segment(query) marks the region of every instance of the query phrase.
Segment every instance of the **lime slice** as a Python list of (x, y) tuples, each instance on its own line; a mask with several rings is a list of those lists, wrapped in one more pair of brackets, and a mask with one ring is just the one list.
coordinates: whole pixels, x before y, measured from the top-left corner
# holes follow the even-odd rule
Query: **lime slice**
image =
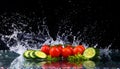
[(88, 60), (90, 61), (85, 61), (83, 62), (83, 66), (87, 69), (95, 69), (96, 64), (92, 61)]
[(91, 48), (88, 48), (84, 51), (83, 56), (87, 58), (91, 58), (95, 56), (96, 52), (94, 48), (90, 47)]
[(43, 52), (39, 51), (35, 51), (34, 54), (36, 57), (41, 58), (46, 58), (48, 56)]

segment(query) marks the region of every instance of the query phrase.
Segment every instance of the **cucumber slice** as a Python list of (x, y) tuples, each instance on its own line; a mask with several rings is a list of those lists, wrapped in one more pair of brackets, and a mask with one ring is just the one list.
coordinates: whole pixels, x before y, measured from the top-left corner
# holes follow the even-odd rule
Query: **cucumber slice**
[(25, 58), (29, 59), (30, 57), (30, 55), (29, 55), (32, 50), (28, 50), (24, 52), (23, 55)]
[(35, 58), (36, 58), (34, 55), (35, 50), (31, 50), (33, 51), (30, 51), (29, 56), (34, 59)]
[(44, 52), (40, 51), (35, 51), (34, 54), (36, 57), (41, 58), (46, 58), (47, 56)]
[(87, 58), (93, 58), (96, 54), (96, 52), (94, 48), (90, 47), (91, 48), (88, 48), (84, 51), (83, 56)]

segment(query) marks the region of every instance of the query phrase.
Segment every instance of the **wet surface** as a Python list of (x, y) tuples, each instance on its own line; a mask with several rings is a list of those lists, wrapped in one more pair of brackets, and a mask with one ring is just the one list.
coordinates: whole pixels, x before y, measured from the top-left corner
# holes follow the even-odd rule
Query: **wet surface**
[(23, 58), (17, 54), (8, 50), (5, 51), (1, 50), (0, 51), (0, 68), (16, 69), (20, 68), (18, 69), (28, 69), (33, 68), (38, 69), (45, 68), (49, 69), (47, 68), (67, 68), (67, 69), (71, 68), (75, 69), (73, 68), (79, 69), (77, 68), (87, 69), (85, 68), (90, 68), (90, 67), (94, 69), (101, 69), (108, 68), (106, 69), (113, 68), (115, 69), (120, 68), (120, 59), (119, 61), (120, 56), (118, 55), (120, 52), (120, 51), (116, 50), (112, 50), (112, 52), (110, 56), (111, 58), (111, 60), (104, 60), (109, 58), (107, 57), (101, 57), (103, 58), (98, 61), (93, 61), (93, 60), (81, 62), (79, 63), (71, 63), (67, 61), (52, 62), (44, 61), (36, 60), (38, 61), (34, 60), (27, 60)]
[[(83, 43), (90, 46), (99, 45), (96, 47), (100, 48), (104, 48), (103, 49), (111, 45), (110, 49), (118, 49), (120, 45), (120, 33), (118, 30), (119, 25), (113, 22), (113, 5), (112, 1), (108, 0), (104, 1), (98, 1), (90, 0), (92, 1), (80, 0), (62, 0), (58, 1), (54, 0), (50, 1), (51, 0), (28, 0), (30, 1), (22, 0), (0, 0), (0, 50), (3, 49), (6, 51), (0, 51), (0, 67), (2, 68), (6, 68), (10, 67), (13, 61), (17, 61), (22, 58), (20, 58), (16, 57), (19, 56), (13, 52), (7, 50), (12, 47), (7, 47), (10, 46), (8, 45), (19, 43), (19, 42), (24, 45), (25, 40), (29, 41), (27, 45), (29, 45), (28, 46), (37, 41), (38, 42), (41, 38), (45, 39), (47, 37), (41, 37), (41, 35), (37, 33), (42, 30), (41, 26), (45, 23), (46, 26), (48, 26), (49, 33), (51, 37), (52, 37), (55, 41), (58, 34), (62, 39), (61, 35), (65, 34), (68, 38), (67, 38), (70, 43), (72, 43), (74, 39), (74, 36), (78, 38), (81, 41), (80, 44)], [(111, 54), (106, 53), (101, 56), (103, 56), (102, 60), (97, 62), (93, 61), (93, 62), (96, 66), (94, 67), (97, 69), (106, 69), (111, 68), (115, 69), (120, 68), (120, 61), (119, 50), (112, 50)], [(33, 62), (35, 61), (29, 62), (30, 61), (21, 60), (16, 68), (20, 66), (24, 68), (20, 68), (22, 69), (29, 68), (38, 68), (38, 69), (42, 67), (42, 62)], [(68, 68), (72, 66), (72, 68), (76, 67), (80, 68), (84, 68), (86, 67), (82, 64), (77, 66), (73, 64), (70, 64), (66, 62), (65, 63), (61, 62), (56, 62), (58, 63), (47, 64), (43, 67), (55, 67), (57, 66), (61, 68), (62, 67), (68, 67)], [(13, 35), (16, 29), (22, 31), (22, 33), (18, 34), (17, 35), (17, 39), (16, 41), (16, 37), (11, 39), (9, 38), (4, 40), (1, 38), (4, 36)], [(38, 38), (32, 39), (34, 38), (32, 37), (40, 37)], [(8, 39), (12, 40), (8, 42)], [(105, 56), (106, 54), (110, 56)], [(32, 45), (34, 46), (36, 43)], [(59, 64), (63, 63), (63, 65)], [(25, 62), (25, 65), (21, 65), (24, 64)], [(14, 66), (15, 65), (11, 66), (14, 67)], [(13, 41), (15, 40), (16, 42)], [(110, 51), (105, 51), (108, 52)], [(111, 60), (113, 61), (108, 61)]]

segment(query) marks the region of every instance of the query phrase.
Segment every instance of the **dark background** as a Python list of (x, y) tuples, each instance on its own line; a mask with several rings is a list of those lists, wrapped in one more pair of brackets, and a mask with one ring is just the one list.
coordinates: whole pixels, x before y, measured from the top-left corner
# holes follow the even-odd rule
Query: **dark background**
[[(119, 37), (120, 34), (118, 30), (118, 26), (117, 24), (113, 22), (113, 2), (110, 0), (103, 0), (105, 1), (99, 0), (51, 0), (23, 0), (0, 0), (0, 14), (3, 14), (5, 12), (9, 13), (6, 15), (10, 16), (8, 15), (13, 12), (18, 12), (22, 14), (24, 14), (31, 17), (31, 16), (35, 16), (34, 15), (30, 13), (35, 12), (36, 17), (46, 17), (46, 24), (47, 24), (50, 31), (50, 35), (55, 39), (56, 34), (58, 30), (58, 25), (63, 23), (60, 21), (63, 20), (70, 20), (68, 24), (73, 26), (73, 32), (75, 32), (79, 30), (82, 31), (84, 26), (96, 25), (96, 32), (92, 32), (94, 33), (89, 35), (98, 35), (98, 33), (100, 33), (105, 30), (105, 32), (99, 37), (101, 37), (100, 41), (98, 40), (101, 47), (107, 46), (111, 43), (113, 43), (112, 48), (120, 48), (119, 45), (120, 47), (119, 41), (120, 41)], [(2, 30), (5, 29), (1, 27), (0, 32), (4, 34), (9, 34), (9, 32), (6, 33)], [(3, 48), (4, 44), (3, 46), (2, 44), (0, 49), (4, 49)], [(35, 31), (35, 26), (32, 27), (34, 27), (33, 31)], [(4, 48), (5, 50), (6, 48), (6, 47)], [(32, 23), (31, 25), (33, 25)]]

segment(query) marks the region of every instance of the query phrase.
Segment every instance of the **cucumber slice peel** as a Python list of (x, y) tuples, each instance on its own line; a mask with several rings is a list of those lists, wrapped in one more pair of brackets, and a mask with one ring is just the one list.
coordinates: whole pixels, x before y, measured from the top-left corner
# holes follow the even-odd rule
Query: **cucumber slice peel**
[(28, 50), (24, 52), (23, 55), (25, 58), (29, 59), (30, 57), (30, 55), (29, 55), (32, 50)]
[(34, 56), (34, 52), (35, 52), (33, 49), (31, 52), (30, 50), (29, 56), (34, 59), (35, 58), (37, 57)]

